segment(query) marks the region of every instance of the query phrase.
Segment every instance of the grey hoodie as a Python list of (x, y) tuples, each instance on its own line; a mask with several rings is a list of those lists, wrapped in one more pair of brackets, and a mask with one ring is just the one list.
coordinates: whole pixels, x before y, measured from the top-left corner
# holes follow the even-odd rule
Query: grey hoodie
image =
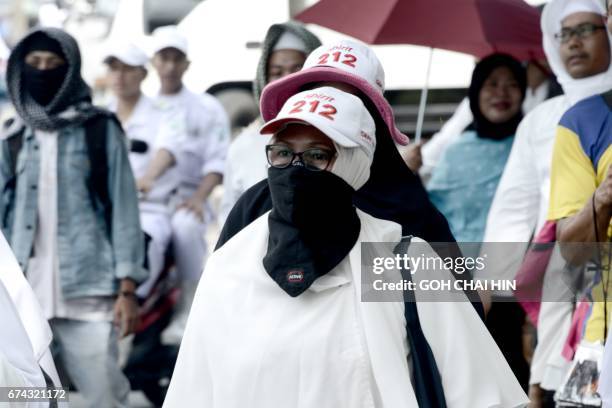
[(322, 44), (320, 40), (303, 26), (295, 22), (290, 22), (272, 25), (268, 30), (262, 46), (262, 52), (257, 69), (256, 78), (253, 84), (253, 90), (256, 100), (259, 101), (263, 89), (268, 82), (267, 71), (268, 61), (274, 47), (285, 31), (289, 31), (302, 39), (306, 47), (307, 55)]
[[(65, 126), (83, 123), (88, 119), (100, 113), (101, 109), (93, 107), (91, 103), (91, 92), (81, 75), (81, 57), (78, 45), (74, 38), (62, 30), (53, 28), (34, 29), (20, 41), (12, 51), (7, 64), (7, 85), (9, 96), (18, 114), (28, 127), (49, 131), (54, 131)], [(45, 35), (59, 43), (67, 60), (68, 70), (64, 81), (52, 101), (45, 107), (38, 104), (25, 90), (23, 83), (23, 77), (25, 58), (31, 36), (41, 34)]]

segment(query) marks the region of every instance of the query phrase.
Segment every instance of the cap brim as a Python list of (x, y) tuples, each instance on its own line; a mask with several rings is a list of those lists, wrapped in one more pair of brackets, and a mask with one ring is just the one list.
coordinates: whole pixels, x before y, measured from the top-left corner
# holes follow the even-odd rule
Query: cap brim
[(160, 45), (153, 47), (151, 51), (151, 55), (154, 55), (161, 51), (165, 49), (174, 49), (179, 51), (185, 55), (187, 58), (188, 54), (186, 50), (176, 44), (160, 44)]
[(108, 64), (113, 59), (115, 59), (124, 64), (133, 67), (139, 67), (144, 68), (146, 65), (146, 60), (145, 62), (139, 61), (135, 61), (128, 58), (125, 58), (121, 56), (112, 54), (109, 54), (103, 59), (103, 63)]
[(268, 84), (263, 90), (260, 102), (260, 108), (263, 120), (269, 120), (275, 117), (282, 108), (283, 104), (292, 96), (298, 93), (304, 85), (311, 83), (322, 82), (339, 82), (346, 83), (355, 87), (365, 94), (374, 104), (385, 123), (394, 141), (401, 145), (407, 145), (409, 142), (409, 138), (398, 130), (396, 126), (392, 108), (382, 94), (367, 81), (359, 76), (331, 67), (311, 67), (287, 76)]
[(313, 120), (308, 121), (301, 118), (284, 117), (282, 118), (272, 120), (263, 125), (260, 130), (260, 134), (267, 135), (275, 134), (284, 129), (287, 125), (295, 123), (313, 126), (323, 133), (332, 140), (341, 146), (349, 148), (359, 147), (360, 145), (345, 136), (324, 122), (322, 121), (329, 119)]

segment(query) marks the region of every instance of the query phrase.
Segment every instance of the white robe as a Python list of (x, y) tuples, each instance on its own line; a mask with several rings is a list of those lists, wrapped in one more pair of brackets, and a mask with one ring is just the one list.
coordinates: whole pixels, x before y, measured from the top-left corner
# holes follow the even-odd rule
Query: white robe
[[(4, 287), (14, 307), (18, 317), (27, 335), (28, 342), (22, 347), (28, 347), (33, 353), (35, 360), (51, 378), (58, 388), (61, 384), (49, 348), (52, 338), (52, 332), (32, 289), (26, 279), (4, 236), (0, 233), (0, 282)], [(10, 317), (6, 313), (0, 321), (3, 329), (0, 339), (11, 340), (11, 336), (4, 336), (4, 321)]]
[[(29, 339), (12, 300), (3, 283), (0, 280), (0, 324), (2, 328), (2, 334), (0, 338), (0, 387), (14, 388), (19, 387), (45, 387), (46, 383)], [(24, 408), (39, 408), (48, 407), (48, 402), (0, 402), (0, 407), (5, 408), (17, 407)]]
[[(358, 210), (362, 228), (358, 242), (347, 257), (331, 272), (317, 280), (307, 291), (295, 298), (290, 297), (269, 277), (262, 265), (268, 238), (268, 214), (262, 215), (210, 256), (197, 291), (164, 407), (175, 408), (187, 406), (273, 408), (312, 408), (418, 407), (411, 383), (403, 302), (361, 302), (361, 242), (399, 242), (401, 231), (399, 224), (376, 219)], [(462, 293), (457, 295), (458, 302), (418, 302), (417, 307), (423, 330), (435, 357), (441, 375), (448, 408), (520, 407), (529, 402), (500, 352), (470, 303)], [(451, 278), (447, 271), (439, 271), (440, 276)], [(417, 274), (413, 278), (416, 283), (424, 277)]]

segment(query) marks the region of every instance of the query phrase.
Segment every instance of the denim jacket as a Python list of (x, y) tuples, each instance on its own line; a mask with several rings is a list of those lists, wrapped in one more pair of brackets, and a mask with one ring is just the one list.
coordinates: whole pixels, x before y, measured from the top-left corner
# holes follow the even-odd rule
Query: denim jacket
[[(142, 268), (144, 256), (144, 241), (139, 219), (137, 191), (129, 162), (124, 133), (114, 122), (109, 120), (106, 142), (108, 169), (108, 191), (113, 210), (109, 236), (102, 205), (93, 205), (87, 181), (91, 172), (84, 127), (69, 126), (58, 131), (58, 223), (57, 230), (59, 269), (62, 293), (66, 299), (94, 296), (110, 296), (116, 293), (120, 279), (130, 278), (139, 283), (147, 278), (147, 271)], [(33, 255), (38, 213), (38, 189), (40, 165), (39, 147), (32, 129), (26, 128), (23, 134), (23, 144), (17, 158), (16, 171), (16, 188), (11, 188), (9, 181), (13, 172), (10, 166), (9, 147), (7, 140), (0, 141), (0, 218), (3, 232), (10, 243), (20, 265), (27, 276), (28, 260)]]

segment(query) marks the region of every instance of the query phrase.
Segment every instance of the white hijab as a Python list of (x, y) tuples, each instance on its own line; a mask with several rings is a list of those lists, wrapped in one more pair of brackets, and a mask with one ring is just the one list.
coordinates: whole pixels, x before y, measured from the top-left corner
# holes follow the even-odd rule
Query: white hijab
[(370, 170), (372, 163), (372, 159), (363, 148), (349, 148), (343, 147), (334, 142), (337, 152), (336, 160), (329, 171), (341, 178), (349, 184), (354, 190), (358, 190), (366, 183), (370, 176)]
[[(572, 105), (583, 99), (612, 89), (612, 63), (606, 72), (582, 79), (575, 79), (571, 77), (564, 67), (560, 54), (560, 42), (555, 38), (555, 34), (560, 32), (562, 20), (569, 15), (578, 12), (588, 12), (600, 14), (604, 16), (606, 12), (601, 0), (553, 0), (545, 6), (542, 16), (541, 22), (544, 50), (551, 67), (569, 100)], [(612, 56), (612, 37), (606, 28), (610, 48), (610, 52)]]

